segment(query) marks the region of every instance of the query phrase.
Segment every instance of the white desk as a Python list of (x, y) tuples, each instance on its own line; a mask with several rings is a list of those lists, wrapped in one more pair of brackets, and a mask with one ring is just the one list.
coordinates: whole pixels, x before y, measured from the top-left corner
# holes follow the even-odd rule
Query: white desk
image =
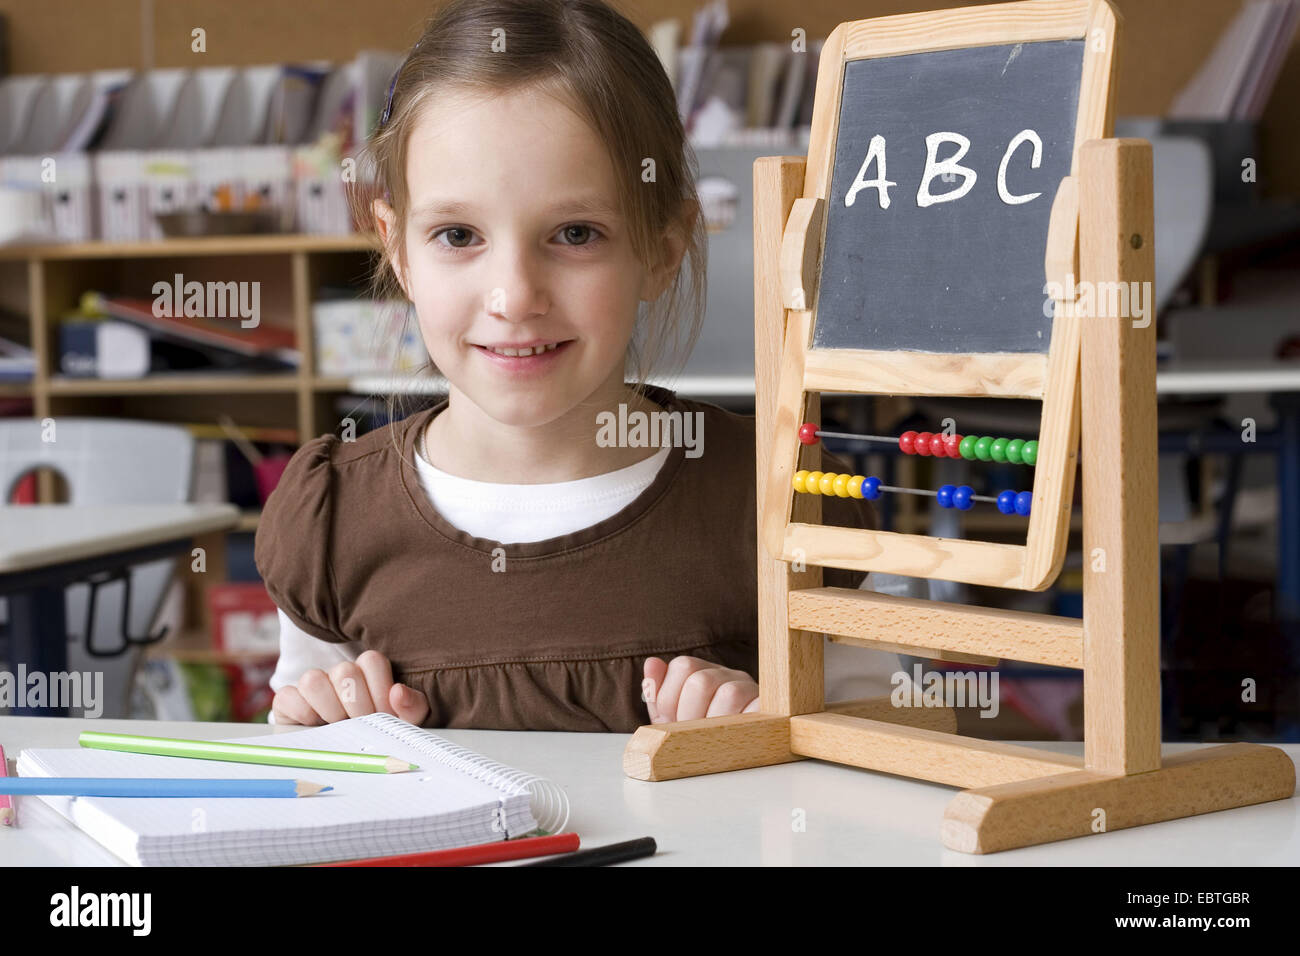
[[(11, 627), (9, 662), (15, 671), (58, 673), (66, 671), (66, 646), (65, 589), (74, 583), (122, 574), (130, 566), (174, 555), (187, 548), (194, 536), (233, 528), (239, 523), (238, 509), (228, 504), (164, 503), (156, 504), (54, 505), (0, 506), (0, 596), (7, 597)], [(31, 707), (22, 709), (51, 716), (66, 713), (66, 707)], [(123, 642), (140, 644), (148, 642), (122, 633)], [(87, 616), (93, 613), (93, 589)]]
[[(654, 783), (625, 778), (620, 760), (629, 735), (437, 730), (438, 734), (507, 764), (545, 776), (567, 790), (571, 811), (568, 829), (579, 833), (586, 847), (651, 836), (658, 842), (657, 856), (624, 865), (701, 866), (915, 865), (972, 866), (1043, 865), (1295, 865), (1300, 859), (1300, 800), (1290, 799), (985, 856), (963, 854), (945, 849), (938, 838), (944, 809), (958, 789), (809, 759), (778, 766)], [(90, 725), (101, 731), (194, 738), (251, 737), (299, 729), (261, 725), (17, 717), (0, 719), (0, 738), (12, 765), (22, 747), (76, 747), (78, 733)], [(120, 866), (124, 864), (34, 797), (16, 798), (19, 825), (8, 832), (0, 826), (0, 863), (10, 865)], [(1058, 751), (1082, 752), (1082, 744), (1028, 744)], [(1169, 743), (1163, 752), (1170, 754), (1201, 745)], [(1300, 745), (1282, 745), (1293, 761), (1300, 762)], [(791, 823), (800, 810), (807, 829), (796, 833)]]
[(232, 528), (239, 520), (238, 508), (228, 504), (167, 503), (163, 504), (65, 505), (36, 505), (0, 506), (0, 575), (89, 558)]

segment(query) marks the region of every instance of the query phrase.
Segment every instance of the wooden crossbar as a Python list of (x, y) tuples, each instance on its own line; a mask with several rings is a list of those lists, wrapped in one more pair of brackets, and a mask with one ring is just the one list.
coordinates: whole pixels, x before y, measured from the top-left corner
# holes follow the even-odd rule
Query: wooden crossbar
[(1057, 775), (1084, 768), (1083, 758), (995, 741), (985, 740), (836, 713), (818, 713), (789, 718), (789, 748), (794, 754), (966, 788), (978, 788)]
[(855, 638), (865, 646), (874, 642), (907, 648), (923, 657), (933, 650), (1079, 669), (1083, 667), (1083, 624), (1081, 619), (1009, 610), (984, 608), (842, 588), (822, 587), (789, 592), (789, 627)]

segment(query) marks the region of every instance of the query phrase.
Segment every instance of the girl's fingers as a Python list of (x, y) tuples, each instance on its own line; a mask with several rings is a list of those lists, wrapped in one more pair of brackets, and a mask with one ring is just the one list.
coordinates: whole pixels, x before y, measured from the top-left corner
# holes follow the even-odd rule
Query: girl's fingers
[(729, 680), (719, 686), (714, 693), (705, 716), (712, 717), (732, 715), (744, 712), (752, 704), (756, 705), (758, 697), (758, 685), (748, 679), (746, 674), (743, 680)]
[(375, 708), (400, 717), (392, 708), (390, 693), (394, 683), (390, 661), (383, 655), (373, 650), (366, 650), (358, 656), (355, 663), (364, 676), (368, 694)]
[(403, 684), (394, 684), (389, 695), (389, 699), (394, 715), (419, 727), (429, 715), (430, 707), (428, 699), (422, 692)]
[(688, 655), (678, 655), (668, 663), (665, 675), (659, 685), (656, 700), (656, 706), (661, 717), (668, 723), (689, 718), (681, 716), (679, 709), (679, 701), (685, 682), (697, 671), (718, 666), (710, 662)]
[(357, 717), (374, 713), (375, 709), (369, 693), (365, 675), (354, 661), (342, 661), (330, 669), (329, 677), (338, 699), (342, 704), (348, 717)]
[(644, 663), (644, 678), (642, 682), (642, 699), (646, 704), (648, 714), (652, 723), (666, 722), (666, 718), (662, 715), (657, 705), (657, 696), (669, 666), (661, 659), (657, 657), (650, 657)]
[(295, 686), (287, 686), (280, 689), (274, 696), (272, 709), (275, 714), (277, 724), (296, 724), (313, 726), (325, 723), (320, 716), (306, 701)]
[(346, 719), (348, 715), (338, 697), (330, 677), (319, 669), (309, 669), (299, 679), (297, 685), (298, 692), (324, 723), (331, 723)]

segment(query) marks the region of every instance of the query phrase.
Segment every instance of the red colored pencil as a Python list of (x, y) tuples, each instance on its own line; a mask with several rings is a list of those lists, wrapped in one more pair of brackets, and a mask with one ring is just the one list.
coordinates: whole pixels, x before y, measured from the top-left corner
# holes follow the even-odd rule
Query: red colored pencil
[(570, 832), (545, 836), (524, 838), (443, 850), (319, 864), (312, 866), (329, 867), (351, 867), (355, 866), (382, 867), (428, 866), (443, 867), (465, 866), (573, 852), (579, 848), (580, 840), (578, 833)]
[[(7, 795), (0, 795), (0, 824), (7, 826), (16, 826), (16, 811), (13, 806), (11, 797)], [(0, 777), (8, 776), (8, 771), (6, 757), (2, 746), (0, 746)]]

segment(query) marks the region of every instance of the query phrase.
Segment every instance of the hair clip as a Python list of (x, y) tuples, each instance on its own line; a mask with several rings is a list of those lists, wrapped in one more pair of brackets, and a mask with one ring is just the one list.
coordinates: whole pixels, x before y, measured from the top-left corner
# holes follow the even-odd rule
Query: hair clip
[(410, 57), (419, 47), (423, 38), (415, 43), (415, 44), (394, 73), (389, 86), (385, 106), (377, 128), (383, 128), (390, 118), (393, 98), (397, 79)]

